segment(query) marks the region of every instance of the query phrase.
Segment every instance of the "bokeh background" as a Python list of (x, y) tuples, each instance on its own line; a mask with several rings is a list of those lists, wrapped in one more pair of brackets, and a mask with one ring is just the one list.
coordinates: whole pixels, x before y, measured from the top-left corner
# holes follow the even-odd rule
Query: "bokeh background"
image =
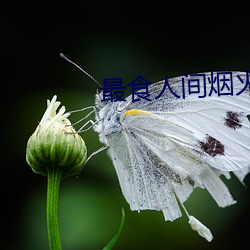
[[(245, 71), (250, 69), (249, 8), (246, 4), (212, 1), (206, 2), (146, 1), (142, 2), (128, 1), (84, 1), (80, 2), (68, 1), (45, 1), (37, 2), (14, 1), (1, 3), (1, 58), (1, 127), (2, 137), (1, 192), (2, 196), (1, 209), (2, 213), (1, 226), (1, 249), (47, 250), (48, 246), (46, 226), (46, 178), (33, 173), (25, 161), (26, 142), (35, 129), (46, 107), (46, 100), (56, 94), (68, 111), (92, 105), (98, 85), (74, 67), (60, 58), (58, 53), (63, 52), (102, 83), (104, 78), (120, 77), (125, 85), (133, 80), (139, 75), (152, 82), (164, 79), (165, 75), (174, 76), (192, 73), (221, 70), (236, 70)], [(62, 180), (60, 194), (60, 225), (63, 250), (102, 249), (111, 238), (119, 224), (122, 206), (126, 213), (125, 224), (121, 235), (114, 249), (225, 249), (234, 244), (239, 249), (248, 249), (250, 215), (249, 196), (250, 176), (245, 179), (246, 188), (234, 178), (225, 181), (238, 202), (233, 206), (223, 209), (218, 207), (205, 190), (196, 190), (186, 203), (187, 209), (211, 229), (214, 239), (210, 244), (189, 228), (186, 215), (173, 222), (165, 222), (161, 212), (153, 211), (132, 212), (122, 196), (116, 174), (106, 152), (102, 152), (90, 160), (79, 177), (72, 177)], [(93, 130), (82, 134), (87, 145), (89, 154), (102, 146)], [(75, 114), (70, 120), (76, 121), (84, 114)]]

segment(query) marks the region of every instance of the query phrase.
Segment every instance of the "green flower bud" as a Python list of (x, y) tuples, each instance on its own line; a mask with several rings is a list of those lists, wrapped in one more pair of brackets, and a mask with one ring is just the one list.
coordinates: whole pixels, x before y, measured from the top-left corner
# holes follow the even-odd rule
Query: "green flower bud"
[(70, 122), (67, 118), (71, 113), (65, 113), (66, 109), (63, 105), (57, 113), (56, 112), (61, 102), (56, 101), (57, 96), (54, 96), (51, 101), (47, 100), (47, 109), (44, 114), (41, 121), (34, 132), (29, 139), (27, 144), (26, 159), (27, 162), (35, 173), (47, 176), (49, 168), (60, 168), (57, 170), (62, 171), (62, 177), (65, 177), (77, 174), (83, 165), (87, 157), (87, 151), (85, 143), (79, 134), (77, 134)]

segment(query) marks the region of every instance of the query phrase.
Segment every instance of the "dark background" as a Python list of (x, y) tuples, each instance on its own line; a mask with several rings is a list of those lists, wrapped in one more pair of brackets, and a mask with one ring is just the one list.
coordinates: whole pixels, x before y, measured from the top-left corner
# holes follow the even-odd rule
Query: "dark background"
[[(104, 78), (121, 77), (124, 84), (131, 82), (139, 75), (152, 82), (164, 79), (165, 75), (174, 76), (192, 73), (221, 70), (234, 70), (245, 71), (250, 69), (249, 7), (247, 3), (210, 1), (196, 2), (171, 2), (99, 1), (66, 2), (54, 1), (28, 2), (20, 1), (1, 4), (1, 63), (2, 151), (2, 216), (1, 239), (2, 249), (32, 249), (41, 250), (48, 249), (45, 208), (46, 204), (46, 178), (33, 173), (25, 161), (26, 144), (29, 137), (33, 132), (46, 108), (46, 99), (51, 99), (55, 93), (68, 111), (93, 105), (94, 95), (98, 87), (92, 80), (59, 57), (62, 51), (102, 83)], [(63, 250), (100, 249), (110, 240), (120, 222), (121, 206), (125, 208), (126, 216), (125, 225), (120, 238), (114, 249), (210, 249), (229, 248), (232, 244), (241, 249), (248, 249), (247, 245), (249, 234), (249, 191), (234, 178), (225, 181), (238, 202), (234, 206), (222, 209), (218, 207), (205, 190), (196, 190), (186, 203), (188, 210), (210, 228), (214, 236), (214, 241), (208, 243), (191, 230), (185, 216), (173, 222), (165, 222), (161, 212), (153, 211), (132, 212), (122, 196), (114, 168), (104, 151), (89, 161), (79, 177), (71, 177), (62, 181), (60, 196), (60, 224)], [(87, 145), (89, 154), (101, 147), (96, 134), (90, 131), (82, 135)], [(71, 121), (76, 121), (83, 114), (72, 116)], [(245, 180), (246, 186), (250, 186), (249, 176)]]

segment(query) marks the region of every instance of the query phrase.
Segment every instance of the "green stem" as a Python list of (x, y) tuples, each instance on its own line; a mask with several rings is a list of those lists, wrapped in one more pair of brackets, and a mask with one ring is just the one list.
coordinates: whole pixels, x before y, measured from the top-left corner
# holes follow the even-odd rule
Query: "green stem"
[(62, 172), (60, 168), (56, 167), (51, 167), (53, 168), (48, 168), (48, 173), (47, 194), (47, 222), (48, 236), (50, 248), (50, 250), (61, 250), (60, 234), (59, 229), (59, 210), (58, 212), (59, 204), (59, 193), (60, 183)]

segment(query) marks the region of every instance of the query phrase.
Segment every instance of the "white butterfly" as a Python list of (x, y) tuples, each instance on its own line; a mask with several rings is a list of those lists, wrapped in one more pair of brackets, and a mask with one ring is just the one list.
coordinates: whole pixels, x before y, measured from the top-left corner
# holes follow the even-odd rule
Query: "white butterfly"
[[(132, 102), (132, 96), (127, 97), (126, 101), (108, 102), (101, 102), (102, 92), (96, 95), (96, 122), (92, 124), (94, 129), (99, 135), (100, 141), (108, 148), (108, 152), (113, 162), (124, 197), (130, 205), (131, 210), (161, 210), (166, 220), (173, 221), (182, 215), (178, 203), (182, 205), (188, 216), (191, 227), (208, 240), (212, 241), (212, 235), (209, 229), (188, 213), (183, 204), (190, 195), (195, 187), (206, 188), (220, 208), (236, 203), (227, 187), (220, 178), (220, 174), (230, 178), (231, 171), (242, 182), (246, 174), (250, 172), (250, 123), (247, 117), (250, 113), (250, 85), (239, 96), (235, 95), (243, 90), (247, 80), (245, 72), (232, 72), (234, 95), (223, 95), (219, 96), (214, 93), (210, 96), (199, 98), (205, 94), (204, 88), (200, 88), (200, 92), (187, 95), (183, 98), (176, 98), (167, 88), (160, 98), (155, 99), (163, 88), (165, 81), (160, 81), (149, 86), (151, 102), (143, 99), (137, 102)], [(183, 92), (182, 77), (178, 77), (167, 80), (174, 94), (181, 96)], [(204, 73), (208, 84), (212, 73)], [(239, 77), (245, 82), (240, 82)], [(200, 81), (204, 80), (200, 75)]]
[[(96, 122), (90, 120), (82, 126), (79, 132), (90, 129), (84, 129), (87, 124), (91, 123), (104, 147), (91, 154), (86, 162), (95, 154), (107, 148), (117, 173), (122, 192), (130, 206), (131, 210), (161, 210), (166, 220), (173, 221), (181, 216), (180, 204), (187, 215), (192, 229), (197, 231), (199, 235), (210, 241), (214, 238), (209, 229), (193, 216), (189, 214), (183, 204), (196, 187), (206, 188), (220, 208), (236, 203), (220, 176), (224, 174), (229, 179), (232, 172), (243, 184), (244, 177), (250, 172), (250, 81), (248, 72), (232, 72), (233, 95), (218, 95), (218, 91), (230, 89), (228, 84), (224, 84), (221, 89), (218, 84), (217, 95), (214, 84), (216, 72), (195, 74), (189, 78), (190, 82), (203, 82), (198, 91), (194, 89), (190, 95), (185, 95), (185, 99), (176, 97), (184, 96), (184, 89), (189, 90), (188, 86), (184, 84), (183, 77), (176, 77), (168, 80), (170, 89), (166, 89), (161, 96), (159, 95), (164, 88), (165, 81), (160, 81), (149, 86), (148, 91), (150, 95), (151, 102), (142, 98), (137, 102), (133, 102), (131, 94), (125, 101), (107, 102), (102, 102), (102, 92), (96, 94), (95, 107), (88, 107), (81, 110), (94, 109), (80, 121), (89, 117), (94, 111), (96, 115)], [(100, 85), (95, 79), (61, 53), (61, 57), (73, 64)]]

